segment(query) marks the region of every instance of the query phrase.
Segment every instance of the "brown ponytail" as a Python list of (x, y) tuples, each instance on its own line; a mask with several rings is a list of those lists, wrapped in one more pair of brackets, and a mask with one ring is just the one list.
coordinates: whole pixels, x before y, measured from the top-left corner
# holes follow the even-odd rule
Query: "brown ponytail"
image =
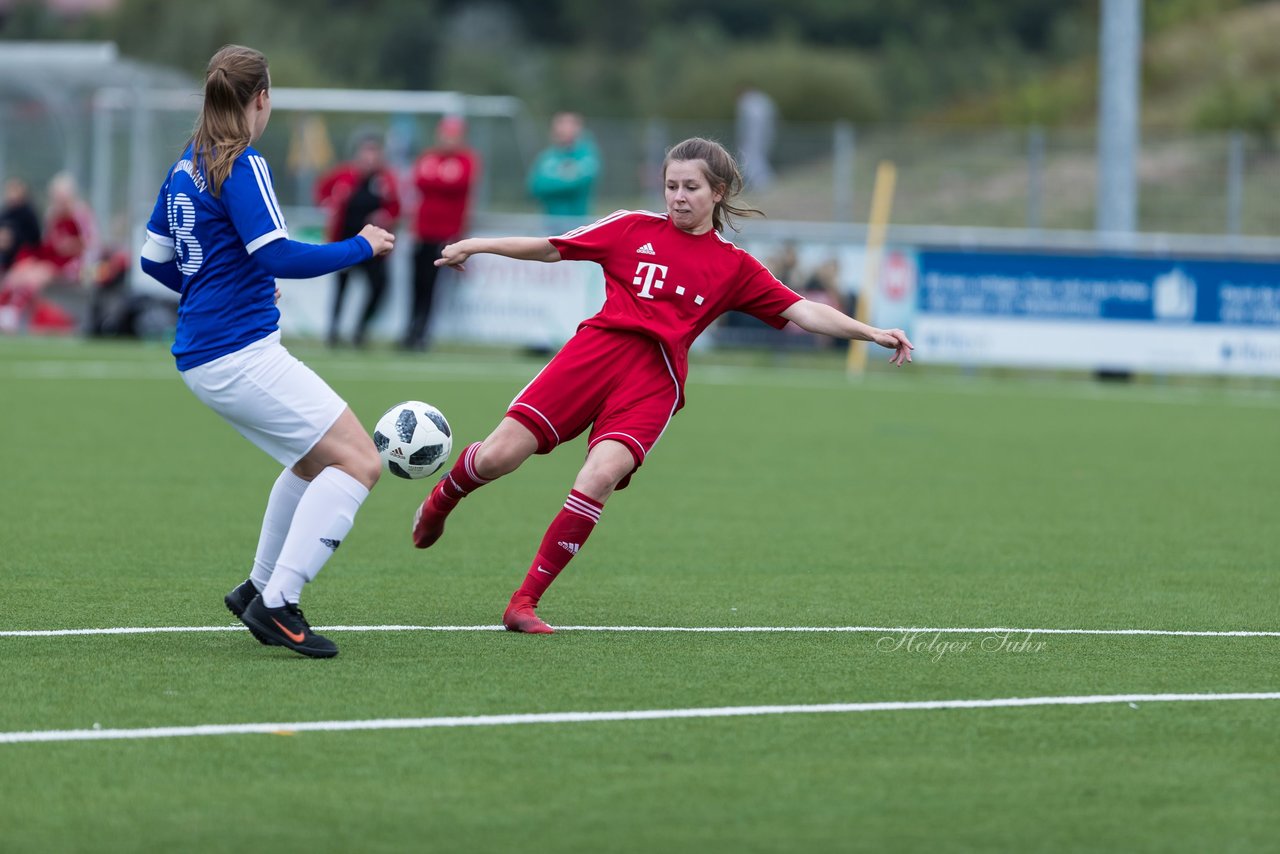
[(683, 162), (701, 160), (705, 165), (704, 176), (713, 191), (722, 194), (722, 200), (714, 206), (713, 227), (716, 231), (722, 231), (725, 225), (738, 230), (731, 217), (764, 215), (762, 211), (745, 205), (739, 206), (734, 201), (743, 188), (743, 179), (737, 163), (729, 152), (719, 143), (709, 139), (694, 137), (681, 142), (669, 150), (663, 164), (664, 177), (670, 163), (677, 161)]
[(236, 45), (226, 45), (213, 55), (207, 67), (202, 111), (196, 122), (192, 138), (193, 159), (198, 170), (203, 173), (213, 195), (217, 197), (236, 160), (251, 143), (252, 130), (245, 115), (245, 108), (259, 92), (269, 89), (270, 84), (267, 60), (263, 54), (253, 49)]

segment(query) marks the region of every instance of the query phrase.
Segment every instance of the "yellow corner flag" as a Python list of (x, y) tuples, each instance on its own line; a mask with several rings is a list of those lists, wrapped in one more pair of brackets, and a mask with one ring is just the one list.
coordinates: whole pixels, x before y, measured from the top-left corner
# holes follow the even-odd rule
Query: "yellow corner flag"
[[(856, 316), (859, 321), (870, 324), (872, 299), (879, 287), (880, 270), (896, 180), (896, 167), (891, 161), (881, 161), (877, 167), (874, 185), (871, 212), (868, 227), (863, 281), (858, 293)], [(867, 341), (850, 341), (846, 369), (848, 375), (863, 374), (867, 359)]]

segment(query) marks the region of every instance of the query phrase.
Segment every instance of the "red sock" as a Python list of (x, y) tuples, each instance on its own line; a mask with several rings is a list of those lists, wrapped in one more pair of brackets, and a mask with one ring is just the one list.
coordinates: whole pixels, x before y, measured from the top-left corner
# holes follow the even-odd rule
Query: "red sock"
[(461, 499), (480, 487), (490, 482), (476, 474), (474, 466), (474, 457), (482, 443), (475, 442), (465, 448), (448, 474), (438, 482), (431, 494), (431, 501), (440, 512), (447, 513), (453, 510)]
[(527, 597), (536, 605), (541, 596), (587, 540), (599, 519), (603, 505), (582, 493), (572, 489), (563, 507), (549, 526), (523, 583), (514, 595)]

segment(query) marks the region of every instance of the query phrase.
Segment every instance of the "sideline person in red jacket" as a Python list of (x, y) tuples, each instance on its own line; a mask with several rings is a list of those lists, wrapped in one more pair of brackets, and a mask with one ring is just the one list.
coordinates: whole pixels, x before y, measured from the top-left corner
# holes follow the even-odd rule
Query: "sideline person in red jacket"
[(413, 168), (413, 180), (419, 194), (419, 204), (414, 224), (416, 241), (414, 268), (412, 311), (402, 344), (405, 349), (426, 350), (428, 329), (438, 269), (434, 263), (445, 245), (459, 239), (466, 228), (472, 189), (478, 178), (480, 167), (479, 156), (465, 145), (466, 123), (460, 116), (444, 116), (437, 125), (435, 144), (421, 153)]
[[(379, 137), (370, 135), (360, 139), (355, 156), (351, 161), (339, 165), (320, 180), (315, 191), (316, 203), (329, 212), (325, 238), (331, 243), (357, 235), (365, 225), (374, 225), (393, 232), (400, 214), (400, 203), (396, 175), (385, 164), (383, 144)], [(369, 285), (368, 295), (353, 338), (355, 346), (364, 347), (370, 322), (380, 306), (387, 284), (387, 261), (385, 256), (375, 256), (337, 273), (337, 281), (327, 341), (331, 347), (340, 342), (339, 327), (343, 302), (351, 269), (359, 269), (364, 273)]]

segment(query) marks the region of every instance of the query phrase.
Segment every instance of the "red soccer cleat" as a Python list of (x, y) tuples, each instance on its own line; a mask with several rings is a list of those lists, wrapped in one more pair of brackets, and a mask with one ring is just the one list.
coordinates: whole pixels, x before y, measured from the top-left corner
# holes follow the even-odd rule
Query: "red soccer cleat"
[(443, 533), (447, 514), (441, 512), (435, 508), (433, 501), (437, 491), (441, 488), (439, 482), (416, 511), (413, 520), (412, 535), (414, 546), (420, 549), (426, 549), (435, 543)]
[(550, 626), (536, 616), (535, 611), (536, 605), (526, 597), (517, 595), (513, 597), (503, 616), (503, 624), (508, 631), (537, 634), (549, 634), (555, 632)]

